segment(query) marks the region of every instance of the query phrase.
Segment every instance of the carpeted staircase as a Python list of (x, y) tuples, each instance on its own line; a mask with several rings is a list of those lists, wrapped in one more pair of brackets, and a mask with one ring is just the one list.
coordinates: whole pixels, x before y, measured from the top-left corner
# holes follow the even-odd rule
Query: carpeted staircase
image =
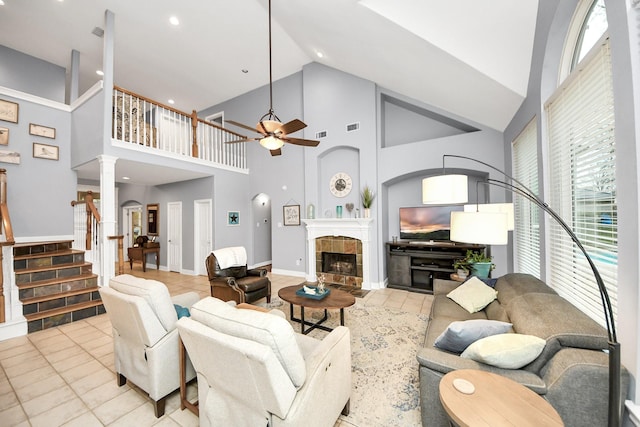
[(98, 292), (97, 275), (92, 273), (92, 264), (85, 261), (83, 251), (72, 249), (72, 241), (45, 242), (15, 244), (14, 249), (14, 271), (20, 299), (23, 304), (23, 313), (28, 323), (28, 333), (34, 332), (104, 313), (104, 308)]

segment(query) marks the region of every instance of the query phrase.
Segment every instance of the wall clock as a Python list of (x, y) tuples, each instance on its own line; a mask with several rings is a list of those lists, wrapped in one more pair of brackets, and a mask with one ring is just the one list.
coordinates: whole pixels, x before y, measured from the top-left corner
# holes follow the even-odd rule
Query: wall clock
[(347, 174), (342, 172), (337, 173), (331, 178), (329, 187), (332, 194), (337, 197), (344, 197), (348, 195), (351, 191), (353, 185), (351, 177)]

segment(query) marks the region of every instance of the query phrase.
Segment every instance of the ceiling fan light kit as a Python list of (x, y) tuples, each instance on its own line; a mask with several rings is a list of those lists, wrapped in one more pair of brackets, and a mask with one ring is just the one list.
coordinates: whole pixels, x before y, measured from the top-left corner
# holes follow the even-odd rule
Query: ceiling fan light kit
[(235, 143), (253, 141), (258, 141), (264, 147), (270, 150), (271, 156), (276, 156), (282, 154), (280, 149), (285, 143), (309, 147), (314, 147), (318, 145), (320, 141), (298, 138), (291, 138), (286, 136), (307, 127), (305, 123), (298, 119), (292, 120), (284, 125), (275, 114), (273, 108), (273, 92), (271, 34), (271, 0), (269, 0), (268, 6), (269, 26), (269, 88), (270, 104), (268, 112), (260, 118), (259, 122), (255, 128), (228, 119), (227, 123), (252, 131), (259, 133), (261, 137), (252, 138), (246, 137), (242, 139), (227, 142), (229, 143)]

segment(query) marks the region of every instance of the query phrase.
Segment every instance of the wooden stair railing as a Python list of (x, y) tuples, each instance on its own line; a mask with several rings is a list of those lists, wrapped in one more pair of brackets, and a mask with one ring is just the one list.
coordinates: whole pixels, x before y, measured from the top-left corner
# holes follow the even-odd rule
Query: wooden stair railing
[[(70, 206), (76, 206), (77, 204), (84, 203), (86, 204), (86, 213), (87, 217), (86, 222), (86, 232), (85, 245), (86, 250), (91, 250), (93, 239), (98, 237), (98, 229), (101, 219), (100, 213), (94, 203), (93, 192), (87, 190), (84, 201), (72, 201)], [(124, 273), (123, 235), (107, 236), (108, 240), (118, 240), (118, 269), (120, 275)]]
[(7, 177), (5, 169), (0, 169), (0, 214), (1, 218), (0, 225), (0, 235), (4, 230), (5, 238), (0, 245), (0, 323), (4, 323), (6, 320), (4, 291), (3, 256), (3, 246), (11, 246), (15, 244), (15, 242), (7, 202)]

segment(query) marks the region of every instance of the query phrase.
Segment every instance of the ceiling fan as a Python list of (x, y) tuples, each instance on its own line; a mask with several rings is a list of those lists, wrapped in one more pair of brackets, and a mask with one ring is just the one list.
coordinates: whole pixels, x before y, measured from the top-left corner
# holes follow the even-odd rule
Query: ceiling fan
[(314, 147), (318, 145), (320, 141), (307, 139), (289, 137), (288, 135), (298, 131), (308, 126), (299, 119), (295, 119), (283, 124), (279, 118), (274, 114), (273, 105), (272, 70), (271, 21), (271, 0), (269, 0), (268, 6), (269, 24), (269, 83), (270, 105), (268, 112), (262, 116), (255, 128), (234, 121), (228, 120), (226, 122), (235, 126), (239, 127), (259, 133), (262, 136), (251, 138), (248, 137), (227, 142), (234, 143), (253, 141), (259, 141), (262, 146), (270, 150), (272, 156), (281, 155), (281, 147), (286, 143), (303, 146)]

